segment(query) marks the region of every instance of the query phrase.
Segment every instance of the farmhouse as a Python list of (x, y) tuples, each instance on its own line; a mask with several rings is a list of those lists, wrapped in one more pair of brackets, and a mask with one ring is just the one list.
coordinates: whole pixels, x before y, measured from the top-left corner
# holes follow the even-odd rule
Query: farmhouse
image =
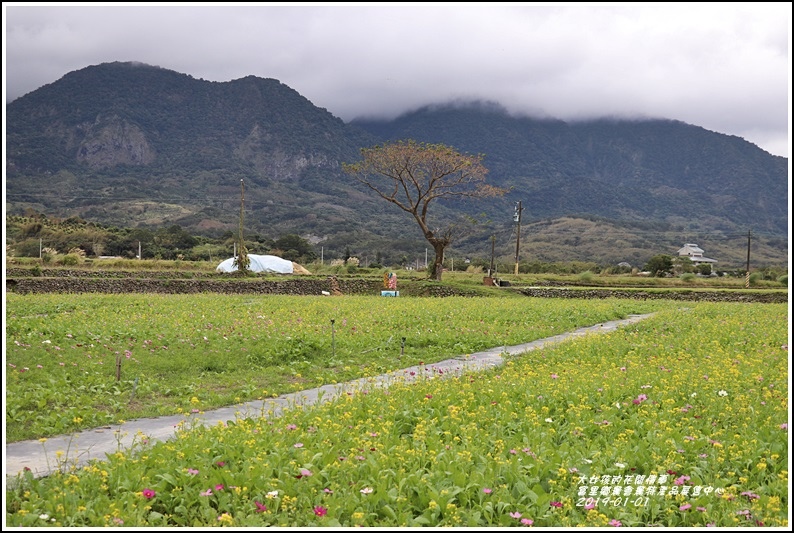
[(678, 255), (689, 257), (695, 267), (703, 263), (712, 264), (718, 261), (703, 256), (704, 251), (696, 244), (686, 244), (678, 250)]

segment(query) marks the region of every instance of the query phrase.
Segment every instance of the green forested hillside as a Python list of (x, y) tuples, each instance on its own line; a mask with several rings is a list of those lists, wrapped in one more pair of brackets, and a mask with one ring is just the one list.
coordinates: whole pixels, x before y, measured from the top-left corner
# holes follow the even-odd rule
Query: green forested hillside
[(743, 140), (675, 121), (597, 121), (577, 123), (509, 116), (498, 105), (472, 104), (424, 108), (390, 121), (356, 121), (348, 125), (277, 80), (250, 76), (229, 82), (210, 82), (160, 68), (134, 63), (108, 63), (79, 70), (7, 104), (6, 209), (11, 216), (34, 212), (153, 232), (175, 226), (212, 240), (237, 230), (244, 181), (244, 214), (246, 231), (272, 241), (285, 234), (298, 234), (331, 258), (351, 254), (401, 259), (425, 254), (426, 242), (407, 216), (368, 192), (341, 171), (341, 164), (357, 161), (360, 148), (397, 138), (447, 144), (465, 153), (484, 153), (489, 182), (511, 190), (504, 198), (468, 203), (447, 203), (436, 208), (437, 221), (464, 215), (477, 221), (454, 242), (449, 252), (465, 256), (488, 256), (495, 237), (495, 254), (508, 258), (514, 254), (516, 228), (511, 219), (515, 203), (522, 201), (521, 255), (554, 260), (643, 262), (657, 253), (673, 253), (686, 242), (696, 242), (718, 260), (741, 264), (745, 246), (740, 236), (752, 230), (759, 245), (759, 256), (772, 263), (787, 263), (787, 159), (774, 156)]

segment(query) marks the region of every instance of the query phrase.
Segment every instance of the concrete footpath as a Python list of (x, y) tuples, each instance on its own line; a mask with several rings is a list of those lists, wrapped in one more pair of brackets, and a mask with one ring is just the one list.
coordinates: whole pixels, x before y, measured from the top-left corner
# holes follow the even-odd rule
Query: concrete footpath
[(426, 365), (416, 366), (378, 376), (365, 378), (341, 384), (329, 385), (285, 395), (272, 399), (260, 400), (190, 415), (192, 419), (179, 415), (127, 421), (122, 424), (87, 430), (72, 434), (47, 438), (45, 442), (34, 440), (6, 444), (5, 463), (7, 480), (28, 469), (36, 476), (45, 476), (61, 468), (69, 469), (74, 465), (85, 465), (91, 460), (105, 460), (107, 455), (128, 449), (146, 439), (150, 442), (172, 438), (183, 423), (212, 425), (241, 418), (263, 416), (279, 416), (284, 409), (298, 405), (308, 405), (330, 400), (343, 394), (353, 393), (375, 387), (386, 387), (395, 382), (411, 382), (429, 377), (440, 377), (481, 370), (501, 365), (504, 355), (515, 355), (546, 347), (551, 344), (592, 333), (602, 333), (616, 330), (620, 326), (634, 323), (652, 315), (631, 315), (626, 319), (607, 322), (515, 346), (503, 346)]

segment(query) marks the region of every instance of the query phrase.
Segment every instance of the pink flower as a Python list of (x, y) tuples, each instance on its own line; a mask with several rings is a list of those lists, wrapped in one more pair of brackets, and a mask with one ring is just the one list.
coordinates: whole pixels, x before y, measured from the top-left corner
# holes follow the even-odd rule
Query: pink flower
[(259, 513), (267, 511), (267, 509), (266, 505), (263, 504), (258, 501), (255, 501), (255, 504), (257, 508), (256, 511), (257, 512)]
[(517, 519), (521, 518), (522, 514), (519, 512), (514, 512), (509, 514), (511, 518)]
[(218, 491), (222, 491), (224, 489), (224, 485), (220, 484), (218, 484), (215, 486), (215, 490)]
[(595, 503), (594, 501), (590, 501), (583, 507), (587, 510), (590, 510), (595, 508)]
[(187, 473), (191, 475), (197, 475), (199, 472), (199, 470), (190, 468), (188, 468)]
[(550, 506), (558, 508), (562, 508), (563, 506), (564, 505), (560, 502), (558, 501), (552, 501), (551, 503), (550, 501)]
[(200, 496), (208, 496), (212, 495), (212, 489), (208, 489), (205, 491), (200, 493)]
[(492, 493), (492, 489), (488, 488), (483, 488), (482, 491), (485, 494), (490, 494)]
[(300, 474), (301, 472), (301, 476), (309, 477), (312, 476), (312, 472), (310, 470), (306, 469), (301, 469)]
[(298, 442), (294, 444), (295, 449), (296, 448), (301, 448), (305, 445), (302, 444), (304, 443)]
[(615, 519), (609, 522), (610, 527), (611, 526), (617, 527), (621, 527), (622, 525), (623, 524), (619, 521)]
[(155, 491), (148, 488), (144, 489), (143, 488), (142, 494), (145, 498), (150, 499), (154, 498), (156, 494)]
[(558, 379), (558, 375), (556, 373), (552, 373), (554, 374), (551, 374), (551, 378), (554, 379)]
[(707, 509), (704, 507), (699, 506), (699, 507), (696, 508), (697, 510), (701, 512), (705, 512)]
[(319, 517), (325, 516), (327, 513), (327, 508), (320, 506), (315, 506), (313, 510), (314, 514)]
[(687, 503), (682, 505), (679, 508), (680, 511), (684, 511), (688, 510), (692, 507), (691, 504)]
[(286, 427), (286, 429), (290, 430), (294, 430), (297, 429), (297, 426), (293, 424), (288, 424)]
[(626, 367), (620, 367), (620, 369), (623, 373), (624, 372), (626, 371)]
[(521, 524), (527, 526), (532, 526), (534, 523), (534, 521), (530, 519), (526, 518), (522, 518), (521, 520)]

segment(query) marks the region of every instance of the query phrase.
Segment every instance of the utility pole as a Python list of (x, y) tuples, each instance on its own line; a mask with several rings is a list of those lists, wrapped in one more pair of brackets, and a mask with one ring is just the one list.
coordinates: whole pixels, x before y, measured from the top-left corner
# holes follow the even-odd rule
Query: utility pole
[(750, 253), (751, 233), (748, 229), (747, 242), (747, 256), (746, 267), (745, 284), (745, 288), (749, 288), (750, 284)]
[(492, 249), (490, 267), (488, 277), (492, 277), (494, 269), (494, 261), (495, 239), (495, 235), (492, 235)]
[(239, 255), (236, 260), (236, 264), (239, 271), (247, 271), (249, 266), (249, 261), (247, 253), (244, 243), (243, 227), (244, 213), (244, 180), (240, 178), (241, 188), (241, 201), (240, 210), (239, 233), (239, 245), (240, 243)]
[(514, 216), (514, 220), (517, 224), (516, 252), (515, 253), (515, 269), (514, 274), (518, 276), (519, 270), (519, 250), (520, 238), (521, 216), (522, 210), (523, 210), (521, 201), (518, 201), (516, 204)]

